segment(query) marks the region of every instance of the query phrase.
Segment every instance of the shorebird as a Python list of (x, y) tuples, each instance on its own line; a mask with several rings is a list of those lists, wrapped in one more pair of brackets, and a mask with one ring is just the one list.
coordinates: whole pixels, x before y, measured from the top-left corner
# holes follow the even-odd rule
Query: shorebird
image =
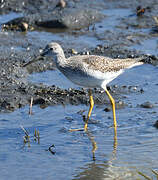
[[(142, 58), (138, 58), (132, 59), (133, 58), (119, 59), (113, 59), (108, 57), (93, 55), (77, 55), (66, 58), (64, 52), (62, 48), (59, 44), (55, 42), (50, 42), (45, 48), (41, 54), (41, 56), (48, 56), (52, 58), (55, 63), (57, 68), (71, 81), (76, 84), (80, 86), (88, 88), (89, 97), (90, 105), (84, 128), (83, 130), (87, 131), (88, 123), (94, 104), (92, 93), (92, 88), (98, 87), (104, 89), (111, 102), (113, 115), (113, 120), (115, 136), (116, 136), (117, 132), (117, 125), (115, 109), (115, 101), (107, 89), (106, 85), (122, 73), (125, 71), (123, 70), (137, 66), (143, 64), (143, 62), (141, 62)], [(73, 129), (70, 131), (75, 131), (79, 129)], [(33, 62), (30, 62), (24, 65), (25, 66)]]

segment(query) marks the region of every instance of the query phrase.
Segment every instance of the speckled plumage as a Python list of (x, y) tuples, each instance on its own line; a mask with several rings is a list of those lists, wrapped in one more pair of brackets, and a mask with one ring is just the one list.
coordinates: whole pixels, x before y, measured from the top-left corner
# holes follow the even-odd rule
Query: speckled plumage
[(122, 59), (113, 59), (108, 57), (92, 55), (80, 55), (72, 56), (66, 59), (63, 50), (59, 44), (54, 42), (53, 42), (49, 44), (48, 44), (43, 52), (44, 54), (52, 57), (55, 62), (58, 69), (70, 80), (76, 84), (87, 87), (101, 87), (105, 89), (106, 88), (106, 84), (113, 80), (114, 79), (119, 75), (126, 69), (135, 66), (143, 64), (141, 61), (141, 58), (137, 58), (133, 59), (132, 58)]
[[(74, 66), (79, 66), (81, 62), (83, 64), (85, 63), (87, 65), (88, 69), (91, 69), (102, 72), (102, 73), (111, 72), (116, 72), (122, 69), (130, 68), (134, 66), (143, 64), (143, 63), (139, 61), (143, 58), (137, 58), (133, 59), (129, 58), (125, 59), (113, 59), (108, 57), (92, 55), (80, 55), (76, 56), (71, 56), (67, 61), (70, 65)], [(78, 65), (77, 64), (78, 62)]]

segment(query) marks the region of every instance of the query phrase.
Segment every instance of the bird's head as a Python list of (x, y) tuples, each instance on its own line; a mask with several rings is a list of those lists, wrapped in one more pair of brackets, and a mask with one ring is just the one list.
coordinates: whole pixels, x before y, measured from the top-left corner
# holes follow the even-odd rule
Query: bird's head
[(65, 57), (63, 50), (59, 44), (55, 42), (52, 42), (50, 43), (44, 48), (40, 54), (40, 56), (38, 56), (34, 59), (32, 61), (28, 61), (30, 62), (24, 64), (23, 67), (29, 66), (28, 65), (40, 60), (41, 60), (41, 57), (48, 56), (46, 57), (51, 57), (56, 63), (58, 60), (58, 58), (62, 59), (66, 58)]
[(57, 56), (64, 53), (63, 52), (63, 51), (60, 45), (59, 44), (55, 42), (52, 42), (48, 44), (44, 49), (40, 55), (43, 56), (48, 56), (54, 58), (52, 57)]

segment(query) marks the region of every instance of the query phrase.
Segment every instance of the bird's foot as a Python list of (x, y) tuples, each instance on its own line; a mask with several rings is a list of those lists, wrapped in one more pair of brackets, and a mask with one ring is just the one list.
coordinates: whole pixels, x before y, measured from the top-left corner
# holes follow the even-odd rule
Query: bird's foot
[(85, 133), (88, 129), (88, 123), (86, 122), (84, 126), (84, 128), (76, 129), (72, 129), (68, 130), (71, 132), (76, 131), (85, 131)]
[(81, 129), (70, 129), (69, 132), (80, 131), (84, 131), (84, 128), (79, 128)]
[(72, 129), (68, 130), (71, 132), (76, 131), (85, 131), (86, 132), (88, 128), (87, 129), (88, 124), (86, 122), (84, 128), (76, 129)]

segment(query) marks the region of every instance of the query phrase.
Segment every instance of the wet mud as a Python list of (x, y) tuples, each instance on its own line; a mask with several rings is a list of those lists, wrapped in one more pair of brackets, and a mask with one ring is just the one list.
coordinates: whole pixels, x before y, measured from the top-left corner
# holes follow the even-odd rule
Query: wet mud
[[(11, 57), (0, 61), (2, 62), (0, 67), (1, 71), (1, 87), (0, 92), (1, 90), (0, 102), (1, 106), (0, 110), (4, 112), (7, 111), (13, 111), (17, 108), (22, 107), (30, 103), (30, 99), (33, 98), (33, 104), (38, 104), (43, 106), (41, 107), (46, 107), (49, 105), (70, 104), (74, 105), (83, 104), (89, 104), (88, 94), (86, 89), (82, 89), (78, 90), (72, 88), (66, 89), (62, 89), (54, 85), (52, 86), (48, 86), (41, 84), (34, 84), (28, 81), (28, 77), (30, 73), (35, 72), (40, 72), (48, 70), (55, 70), (54, 64), (49, 60), (41, 60), (37, 63), (31, 64), (24, 68), (25, 60), (21, 61), (14, 57)], [(99, 89), (95, 89), (93, 93), (94, 93), (94, 100), (96, 104), (103, 104), (108, 102), (104, 91)], [(121, 89), (125, 90), (124, 86), (122, 87), (114, 86), (109, 88), (114, 97), (119, 95), (119, 90)], [(107, 54), (104, 52), (100, 53), (94, 49), (95, 53), (92, 54)], [(152, 58), (149, 57), (144, 59), (151, 62)], [(130, 93), (130, 88), (126, 88), (126, 93)], [(115, 52), (111, 52), (111, 54), (115, 54)], [(120, 95), (121, 97), (121, 92)]]
[[(0, 68), (1, 74), (0, 89), (1, 93), (0, 100), (0, 111), (13, 111), (17, 108), (23, 107), (30, 102), (32, 96), (34, 100), (34, 104), (50, 105), (61, 104), (88, 104), (88, 100), (87, 91), (82, 89), (78, 90), (72, 89), (65, 90), (55, 86), (55, 85), (47, 87), (43, 85), (30, 83), (27, 79), (30, 73), (56, 69), (53, 63), (50, 59), (45, 59), (24, 68), (23, 65), (39, 55), (40, 51), (47, 43), (35, 37), (30, 37), (26, 35), (31, 31), (35, 31), (39, 28), (43, 27), (49, 29), (68, 29), (68, 34), (87, 35), (93, 35), (104, 44), (99, 44), (94, 47), (87, 47), (85, 52), (81, 47), (77, 53), (80, 54), (94, 54), (112, 57), (112, 58), (143, 57), (145, 63), (157, 65), (158, 59), (155, 54), (146, 54), (134, 49), (127, 48), (137, 44), (140, 45), (145, 38), (147, 40), (156, 36), (151, 29), (158, 26), (152, 17), (157, 15), (156, 10), (157, 4), (150, 2), (140, 7), (137, 1), (132, 3), (132, 9), (129, 14), (119, 18), (120, 24), (110, 25), (106, 24), (110, 28), (115, 27), (109, 31), (105, 25), (101, 25), (101, 21), (109, 16), (107, 9), (110, 8), (126, 8), (131, 6), (130, 2), (124, 2), (122, 6), (121, 1), (108, 3), (110, 2), (96, 1), (92, 2), (86, 1), (66, 1), (64, 5), (58, 4), (58, 1), (53, 1), (53, 4), (48, 8), (49, 1), (21, 1), (1, 1), (1, 7), (0, 12), (2, 15), (13, 12), (22, 13), (21, 17), (14, 18), (1, 24), (0, 45)], [(101, 90), (95, 90), (94, 92), (100, 100), (95, 102), (101, 104), (105, 103), (105, 98), (102, 98)], [(64, 45), (64, 50), (67, 57), (73, 55), (71, 47)], [(81, 12), (80, 7), (84, 7)], [(114, 16), (119, 12), (114, 12)], [(117, 93), (117, 87), (115, 91)]]

